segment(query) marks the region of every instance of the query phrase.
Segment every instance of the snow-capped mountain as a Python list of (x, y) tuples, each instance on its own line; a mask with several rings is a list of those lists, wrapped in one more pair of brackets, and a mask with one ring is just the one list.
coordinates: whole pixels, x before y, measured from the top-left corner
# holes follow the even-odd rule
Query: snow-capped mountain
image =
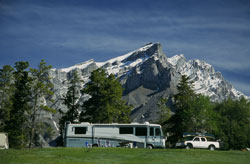
[[(214, 68), (209, 64), (203, 61), (197, 60), (191, 60), (187, 61), (183, 55), (178, 55), (171, 57), (167, 57), (163, 51), (161, 46), (158, 42), (157, 44), (149, 43), (138, 49), (129, 53), (109, 60), (104, 62), (95, 62), (93, 59), (73, 66), (68, 68), (56, 69), (51, 70), (50, 75), (55, 88), (55, 94), (54, 99), (56, 100), (52, 106), (57, 109), (67, 110), (65, 106), (62, 103), (61, 98), (66, 94), (69, 80), (71, 79), (73, 71), (77, 71), (82, 80), (87, 83), (90, 75), (92, 71), (100, 67), (106, 69), (109, 74), (113, 74), (119, 79), (125, 90), (123, 98), (130, 104), (134, 105), (134, 109), (131, 114), (132, 121), (156, 121), (159, 117), (159, 110), (157, 104), (159, 100), (162, 96), (169, 97), (177, 92), (176, 87), (180, 79), (181, 75), (187, 75), (193, 82), (194, 92), (209, 96), (212, 101), (221, 101), (229, 97), (237, 99), (245, 95), (237, 90), (228, 82), (224, 79), (220, 72), (215, 72)], [(80, 98), (79, 103), (81, 103), (88, 97), (84, 96)], [(54, 124), (57, 122), (56, 117), (54, 119)]]

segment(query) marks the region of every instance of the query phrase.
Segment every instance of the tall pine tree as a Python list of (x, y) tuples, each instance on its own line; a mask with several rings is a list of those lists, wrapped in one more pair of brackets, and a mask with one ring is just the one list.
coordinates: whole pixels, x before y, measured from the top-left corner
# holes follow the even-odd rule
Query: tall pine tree
[(12, 99), (14, 91), (14, 77), (13, 73), (14, 69), (10, 66), (9, 65), (5, 65), (1, 70), (0, 68), (0, 131), (4, 131), (6, 124), (9, 118), (10, 111), (12, 107)]
[(31, 88), (31, 100), (30, 104), (32, 109), (28, 111), (29, 131), (29, 139), (28, 137), (29, 143), (29, 148), (33, 147), (35, 142), (35, 134), (39, 134), (40, 130), (39, 130), (42, 125), (42, 120), (38, 120), (39, 117), (42, 111), (55, 113), (55, 110), (51, 108), (47, 105), (49, 101), (52, 102), (53, 91), (53, 85), (50, 81), (49, 72), (49, 70), (53, 67), (45, 64), (47, 63), (43, 60), (41, 60), (40, 64), (39, 64), (37, 69), (31, 68), (30, 67), (31, 81), (30, 80)]
[(79, 120), (79, 110), (80, 105), (78, 102), (81, 94), (80, 92), (82, 80), (79, 77), (76, 71), (74, 71), (72, 75), (72, 79), (70, 81), (68, 90), (66, 94), (62, 100), (63, 100), (63, 104), (66, 105), (67, 109), (68, 109), (67, 112), (60, 111), (62, 115), (62, 116), (59, 121), (60, 129), (60, 134), (63, 135), (64, 131), (65, 122), (67, 121), (74, 122), (75, 120)]
[(196, 96), (192, 88), (192, 84), (187, 76), (183, 75), (177, 87), (178, 92), (174, 97), (174, 105), (175, 113), (167, 122), (168, 126), (168, 130), (171, 134), (171, 137), (169, 138), (171, 142), (175, 142), (182, 136), (184, 132), (190, 131), (190, 125), (192, 124), (191, 120), (192, 114), (191, 116), (190, 110), (192, 110), (192, 107), (194, 100)]
[(130, 121), (129, 116), (131, 107), (127, 105), (121, 98), (122, 98), (123, 89), (121, 85), (114, 75), (109, 75), (102, 69), (98, 69), (93, 71), (90, 77), (90, 82), (86, 84), (86, 87), (82, 90), (83, 94), (87, 94), (91, 97), (83, 104), (83, 111), (81, 114), (81, 121), (87, 121), (95, 123), (109, 123), (116, 122), (125, 123)]
[(14, 94), (12, 100), (12, 108), (10, 112), (10, 118), (7, 123), (6, 129), (8, 133), (9, 139), (10, 147), (17, 148), (21, 148), (27, 145), (27, 137), (25, 131), (27, 121), (27, 117), (26, 113), (30, 110), (30, 104), (29, 106), (31, 92), (30, 87), (30, 81), (29, 74), (27, 70), (29, 66), (29, 62), (18, 62), (16, 63), (15, 64), (15, 70), (14, 74), (15, 78), (14, 85), (15, 89)]

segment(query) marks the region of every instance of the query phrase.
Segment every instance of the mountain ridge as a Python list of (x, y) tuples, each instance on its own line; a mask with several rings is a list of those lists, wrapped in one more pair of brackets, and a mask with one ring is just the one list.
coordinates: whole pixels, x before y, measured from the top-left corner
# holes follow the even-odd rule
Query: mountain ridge
[[(120, 81), (124, 89), (124, 94), (123, 99), (134, 106), (134, 110), (131, 114), (132, 121), (140, 121), (142, 115), (146, 115), (145, 120), (150, 121), (156, 121), (160, 114), (156, 114), (159, 110), (157, 104), (159, 100), (162, 96), (167, 97), (177, 93), (176, 87), (180, 79), (181, 75), (187, 75), (193, 82), (194, 92), (209, 96), (212, 101), (216, 102), (220, 102), (230, 97), (233, 99), (238, 99), (243, 96), (248, 99), (250, 98), (234, 88), (233, 85), (226, 81), (220, 72), (216, 72), (212, 65), (198, 59), (186, 61), (185, 55), (181, 54), (169, 57), (163, 52), (162, 47), (160, 43), (149, 43), (134, 51), (128, 53), (108, 60), (104, 62), (96, 62), (92, 59), (67, 68), (58, 69), (54, 69), (50, 71), (51, 80), (55, 87), (55, 94), (54, 99), (57, 100), (53, 105), (56, 109), (67, 110), (60, 100), (66, 94), (68, 85), (74, 71), (76, 71), (84, 83), (81, 83), (82, 87), (89, 81), (89, 77), (92, 71), (98, 68), (103, 68), (110, 74), (114, 74)], [(79, 103), (83, 103), (89, 96), (84, 95), (80, 98)]]
[[(234, 88), (229, 82), (225, 81), (223, 77), (220, 72), (215, 72), (214, 68), (209, 64), (204, 61), (198, 59), (186, 61), (184, 54), (176, 55), (168, 58), (163, 51), (160, 43), (149, 43), (136, 50), (123, 55), (108, 60), (104, 62), (96, 62), (92, 59), (75, 65), (67, 68), (57, 69), (60, 71), (68, 73), (71, 71), (78, 69), (82, 70), (86, 68), (90, 65), (94, 65), (98, 68), (102, 67), (102, 68), (106, 69), (109, 74), (114, 73), (118, 78), (130, 71), (130, 69), (146, 61), (151, 57), (154, 56), (156, 62), (158, 57), (164, 58), (162, 63), (164, 67), (165, 66), (175, 67), (177, 71), (181, 74), (185, 74), (193, 80), (200, 80), (202, 83), (201, 78), (194, 77), (197, 76), (193, 73), (199, 74), (202, 77), (202, 73), (206, 73), (215, 74), (214, 80), (216, 77), (223, 81), (232, 88), (232, 91), (234, 95), (232, 98), (243, 96), (247, 98), (244, 94)], [(198, 86), (202, 89), (202, 85), (196, 83), (195, 90), (199, 93), (204, 94), (207, 96), (212, 97), (212, 99), (216, 101), (216, 98), (213, 98), (210, 90), (209, 94), (201, 91)], [(140, 73), (138, 68), (136, 73)], [(220, 100), (221, 101), (225, 98), (221, 97)], [(211, 83), (211, 79), (209, 79), (209, 83)], [(202, 70), (204, 72), (198, 72)], [(195, 70), (195, 72), (191, 71)], [(207, 77), (210, 75), (206, 75)], [(184, 67), (180, 66), (183, 65)], [(208, 85), (210, 84), (205, 84)]]

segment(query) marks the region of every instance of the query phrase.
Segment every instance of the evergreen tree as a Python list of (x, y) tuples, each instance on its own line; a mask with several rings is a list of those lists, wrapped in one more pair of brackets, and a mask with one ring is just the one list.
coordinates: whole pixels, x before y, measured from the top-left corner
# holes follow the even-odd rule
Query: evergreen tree
[(193, 103), (196, 97), (196, 95), (192, 89), (192, 84), (187, 76), (183, 75), (177, 87), (178, 92), (174, 97), (174, 105), (175, 113), (167, 122), (168, 126), (168, 130), (171, 134), (171, 137), (168, 139), (172, 142), (175, 142), (182, 136), (184, 132), (190, 131), (193, 129), (189, 126), (192, 125), (191, 117), (192, 117), (191, 111), (193, 107)]
[(51, 101), (52, 103), (53, 89), (53, 85), (50, 81), (49, 72), (49, 70), (53, 67), (49, 65), (47, 66), (45, 61), (41, 60), (40, 64), (38, 65), (38, 69), (36, 69), (30, 68), (31, 79), (30, 84), (31, 82), (31, 89), (32, 93), (31, 96), (32, 96), (30, 104), (32, 108), (28, 111), (29, 131), (29, 147), (30, 149), (35, 142), (35, 134), (41, 132), (40, 128), (42, 123), (40, 119), (38, 122), (37, 118), (38, 118), (42, 111), (55, 113), (55, 110), (46, 105), (49, 103), (47, 102)]
[(62, 116), (59, 121), (60, 128), (60, 132), (61, 136), (63, 136), (64, 128), (66, 120), (67, 121), (74, 122), (75, 120), (79, 120), (79, 116), (78, 112), (80, 105), (78, 102), (79, 99), (81, 94), (80, 91), (82, 80), (81, 81), (76, 71), (74, 71), (72, 77), (72, 78), (70, 81), (68, 90), (66, 94), (63, 99), (63, 104), (67, 106), (68, 110), (67, 112), (60, 111), (62, 115)]
[(13, 95), (14, 91), (14, 77), (13, 73), (14, 69), (10, 66), (9, 65), (5, 65), (1, 70), (0, 68), (0, 131), (4, 131), (6, 124), (9, 118), (9, 114), (12, 107), (12, 101), (11, 99)]
[(15, 87), (14, 94), (12, 100), (12, 108), (10, 111), (10, 118), (7, 123), (6, 130), (7, 130), (9, 139), (10, 147), (17, 148), (21, 148), (25, 146), (27, 142), (27, 137), (25, 134), (25, 128), (27, 121), (27, 117), (25, 113), (30, 110), (30, 104), (29, 106), (31, 92), (30, 89), (30, 80), (27, 69), (29, 67), (29, 63), (27, 62), (17, 62), (16, 64), (15, 62), (15, 67), (14, 78), (15, 76), (14, 87)]
[(90, 97), (83, 105), (83, 111), (81, 114), (81, 121), (87, 121), (95, 123), (106, 123), (119, 122), (124, 123), (129, 122), (130, 106), (127, 106), (125, 102), (121, 99), (122, 97), (123, 89), (121, 85), (117, 79), (112, 74), (108, 76), (104, 69), (97, 69), (91, 73), (90, 80), (90, 82), (86, 84), (86, 87), (82, 90), (83, 94), (87, 94), (91, 96)]

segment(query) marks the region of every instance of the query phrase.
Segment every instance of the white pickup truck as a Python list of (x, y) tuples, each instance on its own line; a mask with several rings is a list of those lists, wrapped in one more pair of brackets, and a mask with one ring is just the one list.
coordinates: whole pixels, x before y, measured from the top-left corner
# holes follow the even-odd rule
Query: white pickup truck
[(214, 140), (214, 138), (212, 138), (204, 136), (187, 136), (189, 137), (185, 137), (185, 139), (181, 142), (177, 142), (175, 146), (178, 148), (182, 147), (183, 148), (189, 149), (194, 148), (200, 148), (212, 150), (219, 149), (220, 147), (220, 145), (218, 141)]

